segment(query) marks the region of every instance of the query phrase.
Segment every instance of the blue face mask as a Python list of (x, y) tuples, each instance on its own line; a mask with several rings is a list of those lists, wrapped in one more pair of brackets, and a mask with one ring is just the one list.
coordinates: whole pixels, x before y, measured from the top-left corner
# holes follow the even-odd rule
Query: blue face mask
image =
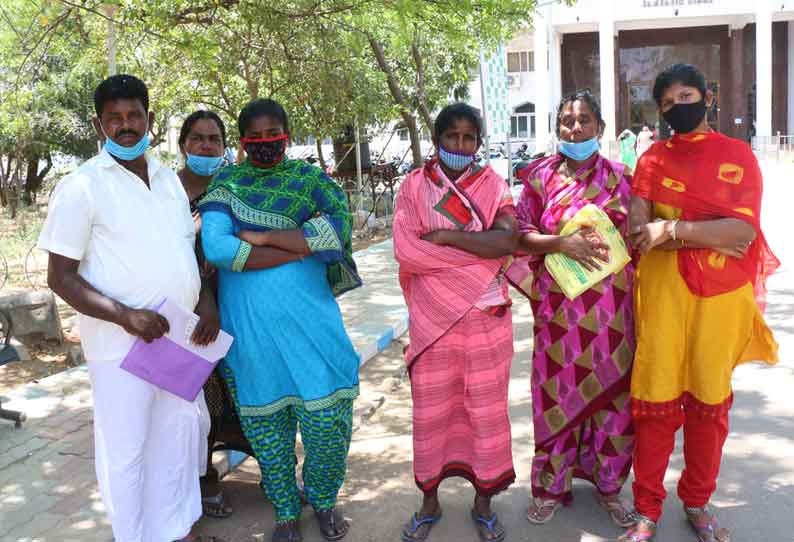
[(186, 166), (196, 174), (200, 176), (207, 177), (213, 176), (222, 166), (225, 160), (223, 156), (217, 157), (200, 156), (187, 153)]
[(132, 147), (126, 147), (117, 143), (108, 137), (100, 123), (101, 130), (106, 139), (104, 145), (107, 152), (119, 160), (128, 161), (134, 160), (142, 155), (148, 149), (150, 141), (148, 130), (148, 123), (143, 137)]
[(573, 160), (578, 161), (583, 161), (590, 157), (599, 150), (599, 145), (598, 138), (594, 136), (594, 138), (581, 142), (576, 143), (564, 141), (559, 141), (558, 149), (560, 153)]
[(443, 147), (439, 146), (438, 149), (439, 158), (447, 167), (455, 171), (461, 171), (468, 167), (476, 158), (476, 155), (458, 154), (444, 149)]

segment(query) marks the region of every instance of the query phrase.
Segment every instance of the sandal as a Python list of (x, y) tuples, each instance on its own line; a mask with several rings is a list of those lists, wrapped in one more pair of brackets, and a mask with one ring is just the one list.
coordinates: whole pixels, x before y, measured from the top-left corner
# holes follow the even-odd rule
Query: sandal
[(638, 518), (636, 513), (633, 508), (629, 506), (621, 499), (617, 495), (613, 496), (607, 496), (597, 493), (597, 499), (599, 503), (609, 514), (611, 519), (617, 526), (625, 528), (631, 527), (636, 524)]
[(223, 493), (219, 492), (217, 495), (209, 497), (202, 497), (202, 507), (203, 515), (215, 519), (224, 519), (230, 517), (233, 512), (233, 508), (227, 505)]
[(439, 509), (436, 515), (425, 516), (420, 519), (417, 512), (412, 516), (410, 524), (402, 531), (401, 538), (403, 542), (422, 542), (427, 539), (432, 528), (441, 518), (442, 516), (441, 510)]
[(495, 512), (492, 515), (490, 519), (484, 517), (478, 514), (475, 509), (472, 509), (471, 516), (474, 521), (481, 542), (500, 542), (504, 540), (505, 536), (505, 531)]
[(544, 499), (535, 497), (531, 499), (531, 503), (527, 513), (527, 520), (534, 524), (540, 525), (548, 523), (554, 516), (556, 512), (562, 505), (562, 501), (553, 499)]
[(298, 520), (291, 520), (287, 521), (277, 521), (271, 539), (272, 542), (302, 542), (302, 537), (298, 525)]
[(712, 513), (705, 506), (701, 508), (693, 508), (685, 507), (685, 514), (690, 525), (695, 532), (699, 542), (730, 542), (730, 530), (720, 527), (716, 516)]
[(335, 541), (340, 540), (348, 534), (349, 528), (349, 523), (335, 507), (325, 510), (316, 511), (315, 514), (318, 520), (319, 527), (322, 535), (327, 541)]
[(638, 519), (634, 527), (629, 528), (624, 534), (617, 539), (618, 542), (652, 542), (655, 540), (656, 528), (656, 523), (642, 516), (638, 516)]

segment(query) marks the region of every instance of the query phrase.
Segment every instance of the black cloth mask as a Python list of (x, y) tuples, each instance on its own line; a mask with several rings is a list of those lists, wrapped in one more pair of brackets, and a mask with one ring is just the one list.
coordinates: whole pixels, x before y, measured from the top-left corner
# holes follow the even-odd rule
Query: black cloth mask
[(675, 132), (677, 134), (686, 134), (696, 129), (702, 121), (706, 113), (707, 109), (705, 99), (701, 99), (698, 103), (678, 103), (674, 105), (667, 111), (663, 113), (663, 117)]

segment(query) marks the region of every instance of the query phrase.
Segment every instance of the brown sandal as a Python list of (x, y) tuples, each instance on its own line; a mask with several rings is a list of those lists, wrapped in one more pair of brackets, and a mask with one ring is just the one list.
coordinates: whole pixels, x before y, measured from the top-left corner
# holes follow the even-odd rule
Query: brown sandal
[(531, 499), (531, 503), (527, 512), (527, 520), (534, 524), (540, 525), (545, 524), (552, 520), (557, 511), (562, 505), (562, 501), (553, 499), (544, 499), (535, 497)]
[(615, 524), (620, 527), (627, 528), (636, 524), (638, 518), (636, 512), (617, 495), (611, 496), (606, 496), (599, 493), (597, 499), (600, 505), (609, 513), (610, 517)]

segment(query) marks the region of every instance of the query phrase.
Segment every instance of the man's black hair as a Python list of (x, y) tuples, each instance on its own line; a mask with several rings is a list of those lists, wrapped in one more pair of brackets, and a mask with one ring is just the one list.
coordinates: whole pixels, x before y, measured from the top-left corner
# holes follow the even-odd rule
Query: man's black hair
[(94, 93), (94, 103), (97, 116), (101, 117), (104, 106), (107, 102), (120, 99), (138, 99), (141, 103), (145, 111), (149, 112), (149, 96), (147, 87), (141, 80), (134, 76), (126, 74), (118, 74), (107, 78), (98, 85)]

